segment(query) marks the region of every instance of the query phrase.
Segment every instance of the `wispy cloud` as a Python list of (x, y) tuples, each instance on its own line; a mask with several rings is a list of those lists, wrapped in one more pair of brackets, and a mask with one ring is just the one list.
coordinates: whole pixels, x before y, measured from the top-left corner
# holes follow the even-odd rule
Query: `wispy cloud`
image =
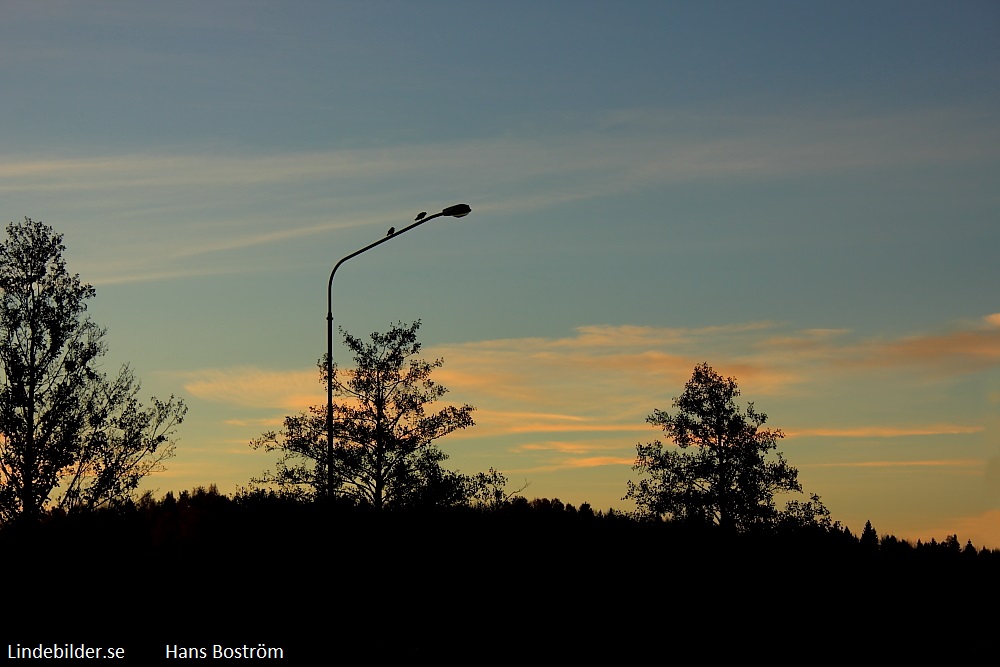
[[(304, 238), (349, 226), (369, 225), (382, 228), (397, 221), (399, 207), (409, 207), (418, 193), (438, 189), (440, 181), (459, 181), (480, 212), (502, 214), (615, 195), (668, 184), (718, 179), (788, 177), (809, 171), (888, 167), (900, 164), (959, 161), (1000, 153), (1000, 137), (991, 143), (976, 127), (976, 113), (945, 108), (936, 111), (864, 118), (806, 117), (710, 118), (681, 117), (656, 110), (622, 111), (609, 121), (577, 134), (551, 133), (541, 137), (493, 137), (459, 141), (308, 152), (239, 154), (204, 147), (174, 148), (168, 151), (96, 156), (7, 155), (0, 159), (0, 195), (26, 201), (45, 195), (49, 211), (70, 210), (91, 229), (107, 217), (116, 223), (114, 234), (147, 269), (146, 273), (124, 270), (122, 276), (101, 274), (104, 282), (188, 275), (189, 268), (176, 262), (203, 256), (203, 271), (216, 267), (206, 256)], [(146, 227), (121, 235), (121, 220), (144, 220)], [(276, 230), (273, 216), (284, 207), (294, 213)]]
[(918, 366), (949, 374), (979, 371), (1000, 364), (1000, 328), (991, 327), (979, 329), (956, 331), (938, 335), (919, 335), (897, 340), (873, 344), (870, 354), (853, 361), (870, 366)]
[(584, 454), (589, 453), (606, 448), (606, 445), (598, 444), (591, 444), (578, 442), (554, 441), (549, 441), (542, 443), (537, 443), (525, 444), (514, 448), (514, 451), (533, 451), (554, 452), (572, 454)]
[(585, 468), (605, 466), (631, 466), (635, 461), (635, 457), (624, 457), (605, 456), (601, 457), (586, 457), (566, 460), (565, 467), (570, 468)]
[[(695, 364), (708, 360), (721, 374), (736, 376), (747, 401), (765, 395), (779, 401), (797, 398), (805, 389), (821, 394), (836, 387), (886, 382), (882, 367), (866, 363), (875, 350), (911, 346), (958, 350), (970, 335), (989, 349), (1000, 342), (991, 337), (997, 328), (979, 322), (948, 333), (892, 339), (865, 340), (842, 329), (791, 330), (777, 323), (755, 323), (694, 329), (604, 325), (579, 327), (573, 335), (562, 338), (501, 339), (438, 345), (425, 349), (427, 357), (444, 357), (445, 365), (435, 373), (438, 381), (452, 391), (447, 398), (476, 406), (476, 428), (460, 434), (461, 438), (501, 437), (518, 455), (534, 459), (558, 454), (558, 459), (535, 460), (531, 467), (591, 465), (631, 463), (632, 457), (623, 455), (638, 440), (656, 438), (660, 433), (644, 421), (654, 408), (669, 409), (671, 397), (679, 395)], [(185, 390), (194, 396), (239, 407), (269, 410), (261, 419), (274, 419), (273, 410), (301, 411), (317, 401), (315, 370), (273, 371), (245, 368), (211, 369), (183, 374)], [(945, 435), (960, 436), (984, 433), (987, 428), (976, 420), (900, 423), (897, 415), (883, 423), (837, 415), (838, 424), (785, 428), (788, 438), (875, 439), (904, 439)], [(924, 466), (968, 465), (971, 460), (924, 458), (911, 461), (869, 461), (810, 463), (835, 467)], [(898, 369), (941, 372), (936, 355), (901, 354), (882, 357)], [(968, 367), (951, 367), (951, 373), (968, 372)]]
[(315, 400), (317, 383), (315, 370), (273, 371), (250, 367), (237, 367), (226, 369), (210, 369), (175, 373), (181, 378), (185, 393), (200, 399), (245, 408), (277, 409), (297, 412), (305, 409)]
[(632, 466), (635, 461), (635, 457), (597, 456), (591, 457), (564, 457), (555, 462), (532, 466), (524, 468), (519, 468), (515, 471), (520, 474), (545, 473), (577, 469), (613, 466)]

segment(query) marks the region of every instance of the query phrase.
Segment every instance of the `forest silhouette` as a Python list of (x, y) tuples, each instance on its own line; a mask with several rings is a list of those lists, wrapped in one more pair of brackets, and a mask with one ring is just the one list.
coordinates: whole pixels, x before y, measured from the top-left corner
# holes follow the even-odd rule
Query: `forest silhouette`
[[(117, 385), (92, 368), (103, 333), (84, 314), (94, 289), (65, 272), (61, 236), (27, 218), (24, 225), (10, 225), (4, 251), (3, 390), (0, 394), (0, 551), (3, 560), (4, 634), (19, 643), (82, 640), (129, 646), (134, 665), (163, 661), (163, 647), (241, 640), (287, 648), (292, 665), (336, 660), (411, 657), (492, 663), (498, 658), (626, 658), (636, 642), (663, 647), (717, 638), (716, 624), (725, 625), (726, 648), (749, 654), (778, 618), (788, 636), (828, 632), (831, 627), (912, 637), (914, 633), (976, 627), (976, 608), (965, 603), (1000, 584), (1000, 553), (953, 536), (917, 543), (879, 532), (869, 522), (858, 536), (833, 518), (816, 493), (778, 508), (776, 500), (802, 491), (797, 472), (776, 450), (782, 431), (762, 428), (768, 418), (752, 404), (739, 408), (737, 382), (700, 363), (669, 413), (657, 409), (648, 420), (670, 440), (637, 445), (636, 480), (622, 479), (622, 491), (638, 508), (627, 512), (526, 496), (497, 469), (469, 474), (446, 469), (434, 440), (473, 425), (473, 406), (432, 408), (446, 391), (430, 377), (443, 360), (421, 360), (417, 322), (370, 335), (370, 343), (343, 333), (356, 365), (348, 372), (321, 358), (318, 368), (335, 370), (337, 448), (328, 447), (325, 407), (287, 418), (282, 433), (266, 433), (252, 445), (284, 454), (277, 467), (231, 495), (208, 485), (162, 495), (138, 491), (140, 479), (161, 469), (172, 450), (171, 434), (186, 410), (174, 397), (144, 409), (135, 399), (136, 382), (129, 373)], [(38, 384), (43, 371), (54, 379)]]
[(628, 656), (633, 634), (648, 631), (663, 642), (696, 642), (710, 639), (714, 622), (731, 623), (723, 650), (749, 655), (780, 618), (781, 634), (872, 632), (901, 641), (921, 632), (966, 632), (988, 617), (970, 603), (999, 584), (1000, 552), (961, 544), (957, 537), (915, 544), (889, 535), (873, 538), (874, 528), (859, 537), (846, 528), (792, 525), (736, 533), (705, 524), (643, 520), (626, 513), (519, 495), (493, 509), (471, 506), (380, 511), (346, 502), (298, 499), (262, 490), (226, 496), (210, 486), (155, 499), (148, 493), (130, 508), (45, 517), (41, 524), (5, 526), (0, 535), (9, 598), (31, 612), (25, 619), (8, 606), (5, 633), (23, 642), (45, 628), (69, 629), (93, 642), (129, 641), (132, 653), (151, 656), (166, 642), (193, 645), (246, 639), (286, 648), (307, 665), (334, 650), (341, 659), (369, 658), (374, 643), (383, 657), (456, 658), (490, 645), (504, 654), (559, 659)]

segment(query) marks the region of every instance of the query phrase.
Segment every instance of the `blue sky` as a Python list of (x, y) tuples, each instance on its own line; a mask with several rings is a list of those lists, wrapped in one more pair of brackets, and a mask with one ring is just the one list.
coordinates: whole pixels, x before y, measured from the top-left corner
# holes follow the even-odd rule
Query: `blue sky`
[(334, 299), (336, 323), (357, 335), (420, 318), (427, 355), (446, 359), (439, 376), (454, 401), (476, 405), (478, 426), (440, 441), (455, 467), (468, 473), (496, 466), (534, 495), (622, 508), (636, 443), (658, 437), (644, 417), (669, 406), (698, 362), (708, 361), (788, 435), (780, 448), (841, 522), (913, 538), (951, 534), (1000, 547), (1000, 303), (997, 299), (1000, 195), (1000, 9), (992, 2), (695, 3), (243, 2), (8, 2), (0, 9), (0, 202), (5, 220), (41, 219), (65, 235), (69, 267), (98, 288), (91, 315), (109, 330), (108, 367), (130, 361), (150, 394), (184, 396), (191, 408), (168, 472), (149, 481), (162, 491), (213, 483), (230, 492), (270, 464), (246, 443), (290, 414), (325, 400), (314, 365), (325, 349), (325, 281), (335, 261), (426, 212), (464, 201), (474, 212), (461, 220), (441, 218), (353, 260), (338, 272)]

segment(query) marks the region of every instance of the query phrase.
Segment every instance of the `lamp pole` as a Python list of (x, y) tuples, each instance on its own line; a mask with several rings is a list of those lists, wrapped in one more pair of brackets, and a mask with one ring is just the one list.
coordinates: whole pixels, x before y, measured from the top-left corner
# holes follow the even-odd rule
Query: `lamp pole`
[(334, 419), (333, 396), (333, 333), (332, 288), (335, 275), (339, 267), (348, 260), (390, 240), (418, 226), (438, 217), (450, 217), (461, 218), (471, 213), (471, 207), (466, 204), (456, 204), (432, 215), (426, 216), (422, 213), (418, 215), (416, 221), (396, 232), (392, 227), (387, 236), (344, 257), (337, 262), (330, 274), (328, 284), (327, 341), (326, 369), (327, 389), (326, 429), (327, 439), (327, 497), (331, 499), (334, 481)]

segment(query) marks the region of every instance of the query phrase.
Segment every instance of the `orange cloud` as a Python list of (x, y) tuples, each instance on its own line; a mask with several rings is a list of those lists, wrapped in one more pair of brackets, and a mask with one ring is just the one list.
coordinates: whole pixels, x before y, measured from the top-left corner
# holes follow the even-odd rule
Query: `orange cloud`
[(628, 458), (622, 457), (604, 456), (602, 457), (572, 458), (565, 459), (553, 464), (530, 467), (517, 470), (518, 473), (540, 473), (583, 468), (587, 468), (611, 466), (627, 466), (631, 467), (635, 461), (634, 457)]
[(552, 451), (569, 454), (583, 454), (596, 451), (609, 449), (607, 443), (592, 444), (575, 442), (566, 442), (550, 441), (543, 443), (537, 443), (527, 444), (514, 448), (514, 451)]
[(646, 426), (623, 425), (617, 424), (582, 424), (568, 425), (546, 424), (528, 424), (509, 427), (506, 431), (510, 433), (555, 432), (625, 432), (636, 431), (647, 432), (650, 428)]
[(211, 369), (179, 373), (183, 379), (185, 392), (203, 400), (228, 404), (241, 407), (279, 409), (295, 412), (303, 411), (315, 402), (319, 394), (316, 370), (271, 371), (250, 367), (239, 367), (227, 369)]
[(958, 331), (947, 334), (932, 336), (917, 336), (887, 343), (876, 347), (862, 363), (875, 366), (895, 366), (910, 365), (933, 366), (952, 374), (979, 370), (1000, 364), (1000, 329), (992, 328), (968, 331)]
[[(584, 442), (572, 454), (593, 454), (591, 444), (617, 437), (619, 445), (633, 447), (635, 439), (658, 434), (645, 419), (656, 408), (669, 410), (672, 398), (680, 394), (695, 365), (706, 360), (723, 375), (737, 377), (745, 400), (774, 396), (815, 412), (829, 393), (881, 387), (880, 383), (895, 387), (901, 375), (870, 370), (892, 364), (901, 369), (935, 369), (928, 381), (939, 381), (945, 373), (978, 371), (1000, 362), (1000, 312), (950, 333), (908, 337), (895, 340), (860, 340), (849, 331), (834, 328), (791, 330), (777, 323), (761, 322), (694, 329), (599, 325), (578, 327), (572, 335), (560, 338), (499, 339), (425, 347), (425, 358), (445, 358), (445, 365), (435, 372), (435, 379), (451, 391), (446, 398), (475, 406), (476, 427), (453, 435), (454, 439), (505, 437), (495, 448), (531, 458), (551, 445), (535, 444), (547, 436)], [(323, 401), (315, 369), (279, 371), (245, 368), (209, 369), (182, 374), (186, 392), (201, 399), (269, 412), (253, 415), (241, 414), (228, 422), (233, 427), (272, 425), (277, 410), (290, 415)], [(937, 412), (944, 421), (922, 425), (916, 412), (913, 425), (900, 424), (902, 393), (888, 390), (893, 424), (838, 422), (838, 426), (786, 429), (787, 437), (888, 438), (982, 433), (987, 429), (960, 413)], [(867, 462), (835, 465), (946, 465), (940, 462)], [(768, 397), (764, 404), (778, 428), (787, 417), (777, 414)], [(579, 462), (545, 462), (560, 467), (579, 467)], [(810, 418), (813, 423), (831, 422), (832, 417)], [(622, 452), (614, 444), (603, 453)]]
[(1000, 313), (985, 316), (981, 321), (972, 324), (966, 323), (946, 333), (913, 335), (892, 339), (878, 339), (860, 340), (850, 337), (848, 330), (830, 329), (812, 329), (771, 336), (754, 344), (757, 353), (752, 357), (755, 362), (774, 369), (783, 368), (801, 376), (803, 366), (822, 372), (839, 372), (870, 368), (891, 368), (933, 371), (935, 376), (960, 374), (980, 371), (1000, 365)]

